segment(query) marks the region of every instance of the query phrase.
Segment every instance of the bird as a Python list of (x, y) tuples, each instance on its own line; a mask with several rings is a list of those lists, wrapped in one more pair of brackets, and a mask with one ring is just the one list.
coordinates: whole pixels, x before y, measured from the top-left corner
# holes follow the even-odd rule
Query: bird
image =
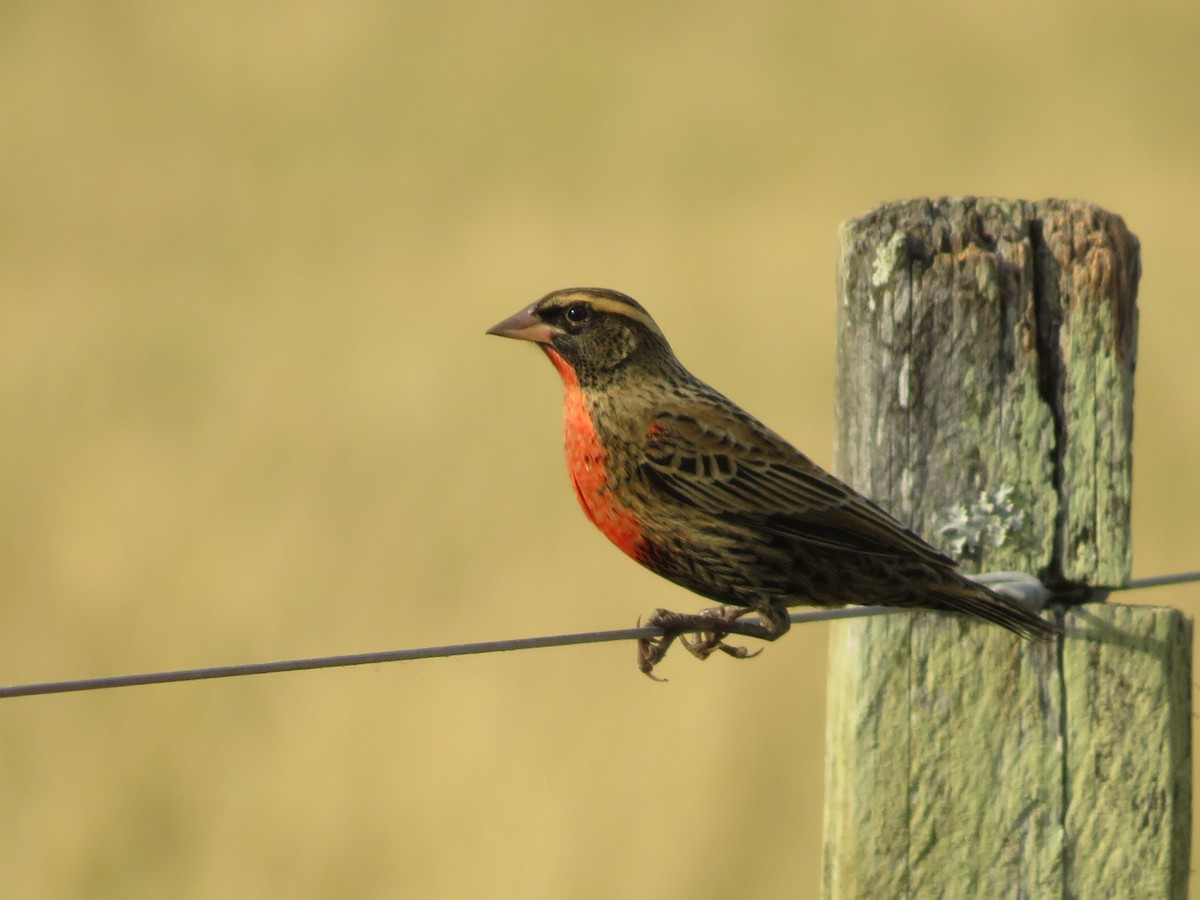
[[(656, 609), (645, 622), (662, 633), (638, 642), (638, 668), (649, 676), (677, 637), (702, 660), (718, 649), (739, 659), (758, 654), (724, 642), (732, 631), (771, 642), (789, 631), (791, 606), (837, 607), (859, 604), (952, 611), (987, 620), (1025, 638), (1048, 640), (1058, 629), (1035, 612), (967, 578), (949, 558), (874, 502), (825, 470), (732, 401), (691, 374), (677, 359), (663, 332), (640, 303), (622, 292), (604, 288), (567, 288), (551, 292), (489, 329), (486, 333), (535, 343), (549, 359), (564, 384), (564, 445), (570, 484), (587, 518), (619, 549), (652, 572), (721, 605), (693, 614)], [(740, 621), (753, 612), (759, 620)]]

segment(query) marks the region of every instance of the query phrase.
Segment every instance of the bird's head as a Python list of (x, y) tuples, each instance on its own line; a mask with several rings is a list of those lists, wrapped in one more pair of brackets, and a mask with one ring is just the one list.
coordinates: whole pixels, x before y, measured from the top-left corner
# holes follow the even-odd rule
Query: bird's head
[(565, 363), (582, 385), (609, 378), (622, 369), (659, 366), (675, 362), (668, 343), (655, 322), (638, 302), (620, 292), (599, 288), (570, 288), (553, 292), (489, 329), (487, 333), (534, 342), (541, 345), (558, 367)]

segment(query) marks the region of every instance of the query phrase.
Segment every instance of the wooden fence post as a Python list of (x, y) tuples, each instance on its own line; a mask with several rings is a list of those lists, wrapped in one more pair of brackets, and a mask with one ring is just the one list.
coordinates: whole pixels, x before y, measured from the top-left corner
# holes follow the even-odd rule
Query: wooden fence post
[[(888, 204), (844, 225), (838, 285), (838, 466), (841, 476), (975, 570), (1026, 570), (1054, 586), (1119, 585), (1128, 580), (1133, 375), (1137, 325), (1138, 244), (1119, 217), (1084, 203), (954, 198)], [(1173, 609), (1091, 603), (1059, 613), (1066, 635), (1055, 644), (1023, 643), (997, 627), (934, 613), (898, 614), (832, 624), (827, 728), (824, 886), (827, 897), (1186, 897), (1190, 835), (1191, 621)]]

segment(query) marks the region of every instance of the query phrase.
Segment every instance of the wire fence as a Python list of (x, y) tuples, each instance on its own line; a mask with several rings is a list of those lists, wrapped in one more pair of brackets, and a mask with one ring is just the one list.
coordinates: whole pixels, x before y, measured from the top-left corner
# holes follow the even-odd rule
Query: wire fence
[[(654, 638), (664, 634), (661, 628), (649, 626), (631, 628), (531, 637), (481, 642), (270, 661), (0, 686), (0, 699), (50, 694), (78, 692), (132, 686), (170, 683), (438, 658), (552, 647)], [(974, 579), (1019, 600), (1040, 608), (1050, 596), (1050, 592), (1031, 576), (1006, 572), (982, 574)], [(881, 615), (905, 611), (901, 607), (881, 606), (850, 606), (840, 608), (793, 612), (789, 617), (792, 624)], [(1092, 599), (1100, 599), (1112, 592), (1200, 582), (1200, 570), (1134, 579), (1124, 586), (1092, 589)], [(753, 616), (721, 626), (731, 634), (745, 634), (757, 624)]]

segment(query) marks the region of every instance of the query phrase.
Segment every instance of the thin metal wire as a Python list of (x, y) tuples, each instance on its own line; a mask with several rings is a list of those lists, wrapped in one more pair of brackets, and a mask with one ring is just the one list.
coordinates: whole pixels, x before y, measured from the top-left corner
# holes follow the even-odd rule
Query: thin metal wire
[[(262, 674), (341, 667), (550, 647), (651, 638), (662, 635), (659, 627), (642, 627), (428, 647), (261, 662), (4, 686), (0, 686), (0, 699), (17, 697), (86, 691), (140, 685), (161, 684)], [(858, 606), (791, 613), (789, 619), (794, 624), (880, 615), (897, 612), (899, 608), (883, 606)], [(1154, 587), (1200, 581), (1200, 571), (1133, 579), (1125, 585), (1108, 589), (1114, 591)], [(758, 623), (753, 616), (728, 625), (731, 634), (743, 633)], [(995, 587), (996, 578), (1014, 573), (990, 573), (979, 578)]]
[[(0, 687), (0, 698), (74, 692), (140, 685), (158, 684), (263, 674), (372, 664), (592, 643), (597, 643), (658, 637), (663, 633), (662, 628), (643, 626), (633, 628), (521, 638), (460, 644), (229, 665), (6, 686)], [(847, 607), (836, 609), (792, 613), (789, 618), (794, 623), (877, 615), (896, 611), (891, 607)], [(758, 623), (754, 616), (730, 624), (729, 633), (742, 633)]]
[(1110, 591), (1119, 591), (1187, 583), (1200, 581), (1200, 571), (1193, 571), (1157, 576), (1150, 576), (1131, 580), (1127, 584), (1111, 588)]

